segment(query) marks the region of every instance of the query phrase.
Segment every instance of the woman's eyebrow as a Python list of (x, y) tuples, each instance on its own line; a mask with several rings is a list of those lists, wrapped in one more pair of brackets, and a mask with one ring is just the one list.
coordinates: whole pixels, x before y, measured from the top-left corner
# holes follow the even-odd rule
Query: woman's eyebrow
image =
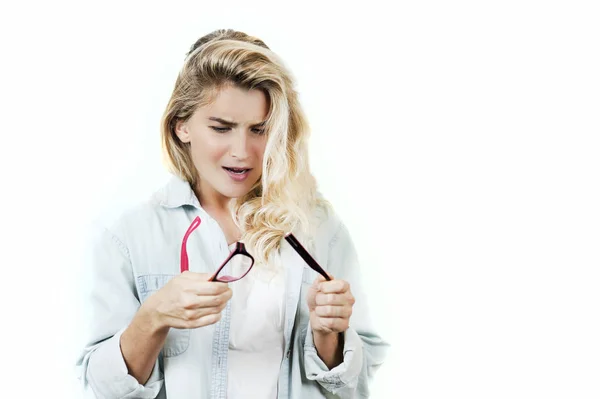
[[(209, 117), (208, 119), (222, 124), (226, 126), (234, 128), (240, 125), (236, 122), (228, 121), (224, 119), (216, 117)], [(251, 125), (254, 127), (262, 127), (266, 125), (266, 121), (264, 121)]]

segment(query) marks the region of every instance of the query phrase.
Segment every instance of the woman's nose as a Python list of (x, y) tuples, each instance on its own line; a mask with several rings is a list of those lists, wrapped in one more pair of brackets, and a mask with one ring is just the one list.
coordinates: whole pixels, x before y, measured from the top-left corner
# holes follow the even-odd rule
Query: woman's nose
[(239, 159), (245, 159), (248, 155), (248, 151), (247, 146), (248, 142), (246, 133), (244, 131), (240, 131), (233, 135), (232, 136), (232, 140), (230, 144), (230, 155)]

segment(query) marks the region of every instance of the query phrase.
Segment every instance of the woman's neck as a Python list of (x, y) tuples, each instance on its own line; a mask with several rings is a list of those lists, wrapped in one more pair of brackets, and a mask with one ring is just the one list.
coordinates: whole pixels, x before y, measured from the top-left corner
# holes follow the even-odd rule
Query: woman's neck
[(223, 231), (224, 234), (229, 245), (239, 240), (241, 235), (238, 228), (234, 222), (229, 209), (229, 204), (232, 199), (224, 196), (212, 189), (194, 189), (196, 195), (202, 207), (219, 225)]
[(203, 209), (207, 211), (212, 217), (213, 215), (220, 217), (230, 214), (229, 205), (231, 198), (224, 196), (212, 188), (207, 187), (203, 187), (198, 184), (194, 191)]

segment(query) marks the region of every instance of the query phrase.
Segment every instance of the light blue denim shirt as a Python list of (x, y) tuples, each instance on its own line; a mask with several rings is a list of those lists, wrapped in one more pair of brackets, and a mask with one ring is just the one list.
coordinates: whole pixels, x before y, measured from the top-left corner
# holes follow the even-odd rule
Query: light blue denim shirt
[[(171, 329), (148, 381), (143, 386), (129, 374), (120, 349), (120, 337), (143, 302), (181, 271), (179, 261), (182, 237), (193, 219), (199, 215), (203, 223), (190, 238), (187, 245), (190, 261), (190, 272), (211, 273), (229, 254), (226, 238), (217, 222), (203, 210), (188, 183), (174, 176), (168, 183), (147, 201), (125, 212), (115, 221), (100, 229), (88, 269), (91, 285), (86, 311), (91, 322), (86, 332), (86, 344), (77, 363), (79, 374), (84, 386), (99, 398), (165, 398), (172, 399), (205, 398), (225, 398), (227, 391), (227, 367), (231, 310), (228, 304), (219, 323), (193, 330)], [(307, 248), (319, 263), (336, 278), (348, 281), (356, 301), (350, 321), (350, 327), (344, 334), (343, 363), (330, 370), (318, 356), (313, 341), (306, 298), (307, 290), (317, 276), (284, 239), (278, 255), (285, 270), (286, 286), (284, 338), (285, 350), (280, 369), (277, 398), (361, 398), (369, 396), (368, 382), (375, 371), (382, 363), (388, 346), (373, 329), (361, 284), (359, 267), (355, 250), (347, 229), (334, 212), (318, 214), (320, 223), (313, 244), (307, 244)]]

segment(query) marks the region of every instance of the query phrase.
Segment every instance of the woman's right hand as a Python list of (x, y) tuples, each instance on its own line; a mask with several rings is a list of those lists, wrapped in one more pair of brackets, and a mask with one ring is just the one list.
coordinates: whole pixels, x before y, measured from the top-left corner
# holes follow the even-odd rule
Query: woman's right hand
[(226, 307), (227, 303), (232, 296), (232, 291), (226, 283), (208, 281), (211, 275), (186, 271), (172, 279), (143, 303), (141, 308), (147, 313), (156, 331), (164, 330), (172, 327), (180, 329), (193, 329), (213, 324), (220, 320), (222, 310)]

